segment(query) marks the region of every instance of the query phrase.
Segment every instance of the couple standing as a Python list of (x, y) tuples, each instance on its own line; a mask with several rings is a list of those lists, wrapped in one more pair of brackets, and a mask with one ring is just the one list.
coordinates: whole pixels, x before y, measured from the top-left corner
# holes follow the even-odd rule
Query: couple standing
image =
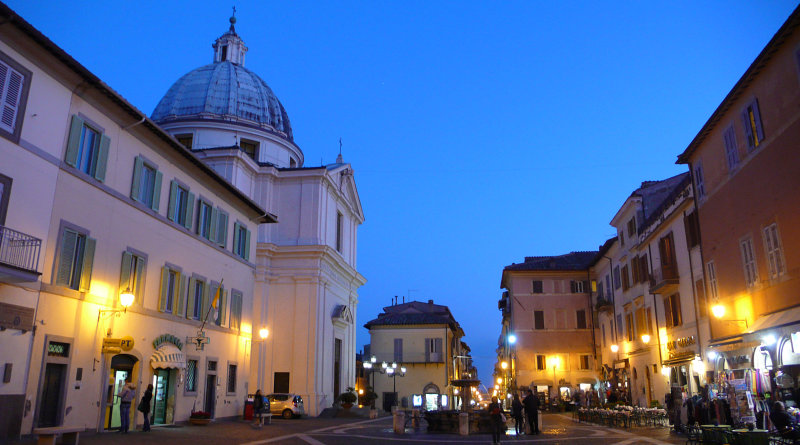
[[(119, 433), (127, 434), (129, 430), (130, 418), (130, 406), (135, 397), (136, 392), (135, 387), (131, 381), (131, 376), (129, 375), (126, 382), (120, 390), (117, 395), (120, 399), (119, 407), (120, 417), (120, 426)], [(150, 384), (144, 394), (137, 409), (144, 414), (144, 420), (143, 431), (150, 431), (150, 421), (149, 417), (150, 403), (152, 399), (153, 385)]]
[(522, 434), (523, 424), (523, 408), (527, 416), (530, 429), (530, 434), (539, 434), (540, 432), (538, 422), (538, 413), (540, 406), (539, 398), (532, 390), (528, 390), (527, 395), (521, 402), (519, 396), (515, 394), (512, 404), (512, 414), (515, 419), (515, 430), (517, 435)]

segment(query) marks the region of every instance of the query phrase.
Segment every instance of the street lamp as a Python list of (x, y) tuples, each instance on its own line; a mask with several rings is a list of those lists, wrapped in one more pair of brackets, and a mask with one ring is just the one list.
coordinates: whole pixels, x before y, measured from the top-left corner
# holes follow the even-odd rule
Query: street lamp
[(610, 347), (611, 351), (615, 353), (618, 352), (619, 348), (620, 347), (616, 344), (612, 344)]
[(98, 323), (100, 318), (103, 313), (113, 313), (117, 314), (122, 313), (126, 313), (128, 307), (132, 305), (135, 299), (135, 296), (129, 286), (124, 291), (120, 293), (119, 298), (120, 305), (122, 306), (122, 309), (100, 309), (98, 315)]
[(515, 334), (509, 334), (508, 337), (508, 343), (511, 345), (515, 344), (517, 340), (517, 338)]
[[(377, 359), (373, 354), (368, 361), (364, 361), (362, 365), (366, 372), (372, 374), (372, 384), (371, 388), (373, 393), (375, 392), (374, 381), (374, 372), (379, 370), (376, 365)], [(374, 403), (375, 399), (373, 398), (371, 401), (371, 406), (374, 407)]]
[(746, 328), (749, 328), (749, 325), (747, 319), (732, 319), (722, 320), (722, 317), (726, 314), (726, 309), (724, 305), (719, 303), (711, 307), (712, 314), (718, 319), (722, 321), (731, 322), (744, 322)]
[(257, 384), (259, 390), (263, 385), (264, 377), (266, 365), (264, 364), (266, 354), (264, 350), (265, 346), (265, 342), (269, 335), (269, 329), (265, 326), (258, 329), (258, 335), (260, 339), (259, 344), (259, 354), (257, 374)]
[(407, 369), (403, 366), (399, 366), (399, 371), (397, 362), (392, 362), (391, 365), (387, 364), (386, 362), (382, 362), (381, 367), (381, 373), (384, 373), (392, 377), (393, 381), (393, 392), (395, 396), (394, 402), (396, 407), (398, 400), (396, 390), (396, 378), (405, 376)]

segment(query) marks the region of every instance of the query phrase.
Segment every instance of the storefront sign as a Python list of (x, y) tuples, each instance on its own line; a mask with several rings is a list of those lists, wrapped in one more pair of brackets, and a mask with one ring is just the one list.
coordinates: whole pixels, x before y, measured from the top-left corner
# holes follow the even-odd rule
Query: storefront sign
[(791, 336), (792, 352), (797, 353), (795, 354), (800, 353), (800, 332), (795, 332), (791, 334)]
[(666, 344), (668, 350), (671, 351), (678, 348), (683, 348), (694, 345), (696, 342), (695, 336), (687, 336), (689, 337), (684, 337), (669, 341)]
[(34, 323), (34, 309), (26, 307), (3, 303), (0, 303), (0, 328), (7, 329), (14, 329), (26, 331), (31, 331)]
[(133, 349), (134, 343), (134, 338), (130, 336), (126, 336), (121, 338), (104, 338), (102, 346), (102, 352), (110, 352), (129, 351)]

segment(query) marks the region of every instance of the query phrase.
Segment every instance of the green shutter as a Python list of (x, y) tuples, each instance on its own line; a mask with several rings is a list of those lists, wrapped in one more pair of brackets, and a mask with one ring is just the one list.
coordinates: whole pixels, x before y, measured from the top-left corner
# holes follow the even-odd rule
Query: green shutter
[(196, 286), (196, 278), (190, 278), (188, 288), (186, 293), (188, 302), (187, 305), (186, 318), (192, 318), (194, 313), (195, 307), (195, 294), (194, 294)]
[(220, 298), (219, 309), (218, 325), (224, 326), (225, 324), (227, 314), (228, 294), (227, 290), (224, 289)]
[(235, 254), (240, 255), (242, 254), (238, 251), (240, 232), (239, 228), (240, 224), (235, 222), (234, 227), (234, 237), (233, 241), (232, 250)]
[(191, 230), (193, 213), (194, 208), (195, 196), (193, 193), (188, 193), (188, 197), (187, 202), (185, 220), (184, 227)]
[(139, 201), (139, 193), (143, 164), (143, 160), (140, 155), (135, 158), (133, 177), (131, 187), (131, 193), (130, 197), (134, 200)]
[(123, 252), (122, 257), (122, 262), (120, 278), (119, 287), (119, 293), (123, 293), (130, 284), (130, 278), (131, 266), (134, 258), (132, 254), (128, 252)]
[(97, 162), (94, 177), (98, 180), (102, 182), (105, 180), (107, 163), (110, 144), (110, 139), (107, 135), (102, 135), (100, 139), (98, 149)]
[(177, 183), (173, 180), (170, 184), (170, 191), (168, 212), (167, 215), (168, 219), (174, 222), (176, 221), (176, 209), (177, 187)]
[(167, 296), (169, 281), (169, 273), (170, 269), (166, 266), (163, 266), (161, 273), (161, 281), (159, 297), (158, 308), (159, 312), (164, 312), (166, 309)]
[(134, 293), (136, 298), (136, 302), (141, 304), (143, 296), (144, 290), (144, 278), (145, 260), (142, 258), (136, 258), (136, 279)]
[(70, 130), (65, 158), (65, 162), (73, 167), (77, 167), (77, 159), (80, 147), (81, 136), (84, 120), (76, 115), (73, 115), (70, 127)]
[(209, 230), (209, 240), (216, 243), (216, 233), (218, 214), (218, 210), (215, 208), (211, 208), (211, 218)]
[(219, 222), (218, 220), (217, 229), (216, 240), (217, 244), (224, 249), (226, 247), (227, 237), (227, 231), (228, 215), (223, 211), (219, 209), (218, 214)]
[(62, 236), (60, 254), (58, 260), (58, 266), (55, 283), (57, 285), (69, 286), (73, 262), (75, 253), (75, 248), (78, 234), (69, 230), (65, 230)]
[(210, 283), (204, 283), (203, 288), (203, 293), (201, 301), (201, 320), (205, 319), (209, 311), (211, 301), (210, 294)]
[(159, 212), (160, 204), (161, 187), (163, 175), (160, 171), (156, 171), (156, 175), (155, 176), (153, 193), (152, 208), (155, 212)]
[(246, 234), (244, 249), (244, 253), (243, 258), (248, 261), (249, 261), (250, 242), (251, 240), (251, 233), (249, 230), (245, 230)]
[(186, 285), (186, 276), (180, 273), (180, 279), (178, 285), (179, 287), (174, 295), (177, 295), (177, 307), (174, 312), (177, 316), (182, 317), (185, 315), (186, 301), (187, 290)]
[(81, 273), (80, 284), (79, 290), (83, 292), (88, 292), (90, 289), (93, 261), (96, 245), (96, 240), (92, 238), (86, 237), (83, 260), (82, 258), (83, 265)]

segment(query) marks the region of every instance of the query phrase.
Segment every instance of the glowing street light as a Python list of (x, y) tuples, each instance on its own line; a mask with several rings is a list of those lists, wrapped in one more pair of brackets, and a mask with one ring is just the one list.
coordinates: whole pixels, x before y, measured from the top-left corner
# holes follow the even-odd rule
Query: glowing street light
[(512, 345), (516, 343), (517, 339), (516, 335), (514, 334), (509, 334), (508, 337), (508, 343)]
[(502, 362), (501, 363), (501, 368), (504, 370), (508, 369), (508, 362), (504, 361)]
[(722, 318), (725, 314), (726, 310), (724, 305), (720, 304), (715, 304), (717, 305), (712, 306), (711, 311), (712, 309), (712, 314), (717, 318)]
[(612, 344), (610, 347), (610, 350), (615, 353), (618, 352), (619, 348), (620, 347), (616, 344)]
[(263, 340), (267, 338), (269, 334), (269, 330), (265, 327), (264, 327), (259, 330), (259, 337)]
[(642, 342), (646, 344), (648, 344), (651, 339), (650, 335), (646, 334), (643, 334), (641, 337)]

